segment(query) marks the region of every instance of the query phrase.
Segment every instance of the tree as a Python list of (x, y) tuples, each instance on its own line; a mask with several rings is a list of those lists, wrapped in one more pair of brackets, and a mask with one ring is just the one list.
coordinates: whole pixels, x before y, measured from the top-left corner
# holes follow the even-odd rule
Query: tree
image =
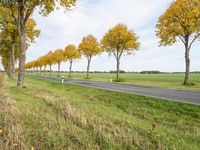
[(49, 69), (49, 74), (51, 77), (52, 66), (54, 63), (53, 56), (53, 52), (51, 50), (46, 56), (47, 65), (49, 65), (50, 71)]
[(15, 62), (17, 58), (17, 46), (16, 41), (18, 41), (18, 39), (16, 35), (16, 31), (13, 25), (9, 22), (7, 22), (7, 23), (3, 25), (3, 28), (0, 37), (1, 38), (0, 45), (0, 56), (3, 57), (4, 57), (4, 69), (5, 69), (8, 76), (12, 79), (14, 79), (14, 76)]
[(45, 76), (46, 66), (49, 65), (50, 69), (49, 73), (51, 73), (51, 67), (54, 62), (53, 63), (52, 54), (53, 54), (51, 50), (50, 52), (49, 52), (45, 55), (43, 56), (44, 62), (44, 74)]
[[(0, 46), (1, 44), (1, 53), (2, 57), (6, 57), (4, 60), (4, 68), (6, 68), (6, 71), (9, 77), (12, 79), (14, 78), (15, 64), (16, 60), (18, 60), (19, 54), (19, 35), (17, 31), (17, 28), (13, 20), (12, 16), (10, 16), (9, 10), (5, 8), (0, 5), (0, 9), (2, 13), (0, 15), (0, 19), (1, 33), (0, 38), (1, 36)], [(31, 18), (29, 19), (28, 20), (26, 26), (26, 33), (27, 43), (26, 50), (31, 42), (35, 42), (35, 38), (39, 36), (41, 30), (35, 29), (36, 25), (35, 21)], [(3, 55), (3, 53), (6, 54), (8, 55)], [(8, 59), (6, 64), (6, 59)]]
[(130, 55), (131, 54), (136, 50), (139, 48), (140, 44), (138, 41), (138, 38), (135, 33), (132, 32), (134, 31), (129, 30), (127, 26), (123, 24), (118, 24), (113, 28), (111, 29), (106, 33), (101, 41), (102, 49), (111, 55), (112, 53), (115, 57), (117, 62), (117, 68), (116, 81), (119, 80), (120, 63), (121, 55), (125, 53)]
[(59, 3), (59, 4), (67, 9), (71, 8), (74, 4), (75, 5), (76, 0), (2, 0), (0, 3), (2, 6), (10, 10), (11, 12), (11, 14), (10, 14), (13, 18), (15, 22), (16, 26), (18, 30), (20, 42), (19, 63), (19, 70), (17, 86), (23, 87), (24, 83), (24, 70), (26, 54), (26, 46), (27, 48), (26, 39), (26, 25), (28, 20), (33, 13), (36, 8), (39, 8), (41, 14), (45, 16), (46, 16), (53, 11), (57, 7), (57, 3)]
[(19, 41), (18, 36), (17, 30), (12, 19), (12, 18), (7, 11), (7, 9), (6, 9), (0, 5), (0, 12), (1, 10), (0, 19), (0, 25), (1, 29), (0, 40), (0, 52), (1, 57), (5, 57), (1, 60), (3, 60), (4, 68), (5, 69), (8, 76), (12, 79), (14, 79), (15, 62), (17, 58), (18, 42)]
[(87, 74), (86, 78), (89, 78), (89, 72), (91, 60), (93, 56), (99, 55), (102, 51), (97, 40), (94, 36), (90, 35), (87, 35), (89, 36), (83, 38), (82, 41), (78, 47), (78, 49), (82, 55), (86, 57), (87, 59), (88, 64), (87, 67)]
[(186, 85), (190, 84), (190, 75), (189, 77), (190, 71), (190, 50), (192, 46), (192, 45), (200, 36), (200, 1), (198, 0), (175, 0), (177, 1), (173, 2), (163, 15), (160, 17), (158, 23), (156, 27), (157, 29), (156, 34), (160, 39), (160, 46), (164, 46), (171, 45), (175, 44), (178, 40), (178, 39), (182, 42), (183, 42), (185, 49), (185, 61), (186, 67), (184, 83)]
[(60, 65), (61, 63), (64, 59), (64, 54), (62, 49), (60, 49), (56, 50), (53, 54), (53, 58), (51, 58), (55, 61), (53, 62), (58, 64), (58, 75), (56, 76), (60, 77)]
[(81, 57), (80, 53), (77, 49), (75, 45), (69, 45), (65, 48), (64, 53), (64, 57), (69, 61), (70, 65), (69, 70), (69, 74), (68, 76), (70, 79), (71, 75), (72, 65), (73, 61)]

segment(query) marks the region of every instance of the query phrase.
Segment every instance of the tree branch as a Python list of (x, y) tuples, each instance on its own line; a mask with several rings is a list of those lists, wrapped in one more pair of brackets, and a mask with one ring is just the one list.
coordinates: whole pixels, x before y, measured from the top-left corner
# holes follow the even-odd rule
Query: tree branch
[(190, 49), (192, 45), (195, 41), (200, 35), (200, 33), (198, 33), (194, 38), (189, 45), (189, 49)]
[(117, 55), (113, 49), (113, 54), (117, 60)]
[(120, 60), (123, 53), (123, 50), (122, 50), (119, 55), (119, 60)]
[(185, 42), (183, 38), (182, 39), (181, 35), (178, 35), (179, 39), (185, 44)]

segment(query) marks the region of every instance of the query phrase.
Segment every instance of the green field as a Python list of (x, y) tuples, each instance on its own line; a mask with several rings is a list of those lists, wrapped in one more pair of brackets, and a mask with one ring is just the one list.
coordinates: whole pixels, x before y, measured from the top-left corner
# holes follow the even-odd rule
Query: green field
[[(191, 81), (196, 84), (193, 86), (188, 86), (182, 85), (184, 79), (184, 75), (183, 73), (171, 74), (142, 74), (124, 73), (126, 74), (121, 74), (120, 77), (121, 78), (125, 79), (125, 82), (120, 82), (122, 83), (134, 85), (138, 85), (153, 86), (167, 88), (181, 89), (196, 90), (200, 90), (200, 73), (191, 73)], [(107, 73), (91, 73), (90, 76), (90, 80), (102, 81), (106, 82), (110, 82), (111, 77), (114, 81), (115, 77), (115, 74)], [(85, 79), (86, 75), (87, 74), (81, 73), (72, 73), (72, 78), (77, 79)], [(62, 73), (60, 74), (68, 78), (68, 74), (66, 73)], [(57, 73), (51, 73), (52, 76), (57, 77)], [(40, 75), (44, 75), (43, 71)], [(49, 75), (49, 73), (46, 73), (46, 75)]]
[(156, 149), (199, 150), (200, 144), (200, 107), (192, 105), (146, 97), (122, 93), (83, 87), (65, 84), (61, 84), (57, 82), (30, 78), (26, 78), (26, 87), (21, 89), (16, 87), (16, 83), (6, 78), (0, 86), (0, 150), (2, 141), (4, 141), (4, 145), (10, 150), (16, 150), (27, 149), (48, 150), (75, 149), (79, 150), (100, 149), (104, 150), (108, 149), (112, 150), (129, 149), (141, 149), (148, 150)]

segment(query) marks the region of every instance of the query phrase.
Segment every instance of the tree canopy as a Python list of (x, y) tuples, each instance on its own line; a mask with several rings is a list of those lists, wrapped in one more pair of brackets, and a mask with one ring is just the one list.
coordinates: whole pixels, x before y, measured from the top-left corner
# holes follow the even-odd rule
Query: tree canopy
[(66, 46), (64, 50), (64, 56), (67, 60), (72, 61), (78, 58), (80, 58), (80, 56), (81, 56), (79, 51), (78, 50), (75, 45), (71, 44), (67, 46)]
[(200, 35), (200, 0), (176, 0), (176, 1), (171, 4), (171, 5), (166, 11), (159, 19), (159, 21), (156, 27), (157, 29), (156, 34), (160, 39), (160, 45), (162, 46), (171, 45), (177, 42), (177, 39), (180, 39), (184, 44), (185, 42), (186, 35), (190, 37), (190, 42), (189, 44), (190, 48), (192, 44)]

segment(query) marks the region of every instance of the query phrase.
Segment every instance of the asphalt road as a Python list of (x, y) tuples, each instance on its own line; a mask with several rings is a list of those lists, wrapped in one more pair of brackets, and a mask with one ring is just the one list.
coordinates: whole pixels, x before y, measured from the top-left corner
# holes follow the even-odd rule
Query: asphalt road
[[(77, 85), (89, 87), (92, 87), (100, 89), (104, 89), (114, 91), (124, 92), (127, 93), (141, 95), (145, 96), (154, 97), (166, 100), (170, 100), (177, 101), (185, 103), (188, 103), (196, 105), (200, 105), (200, 92), (196, 91), (179, 90), (173, 89), (167, 89), (155, 87), (140, 86), (130, 85), (121, 84), (102, 82), (85, 80), (71, 79), (64, 79), (64, 83), (72, 84)], [(61, 79), (52, 77), (34, 76), (31, 77), (43, 79), (54, 80), (61, 82)]]

